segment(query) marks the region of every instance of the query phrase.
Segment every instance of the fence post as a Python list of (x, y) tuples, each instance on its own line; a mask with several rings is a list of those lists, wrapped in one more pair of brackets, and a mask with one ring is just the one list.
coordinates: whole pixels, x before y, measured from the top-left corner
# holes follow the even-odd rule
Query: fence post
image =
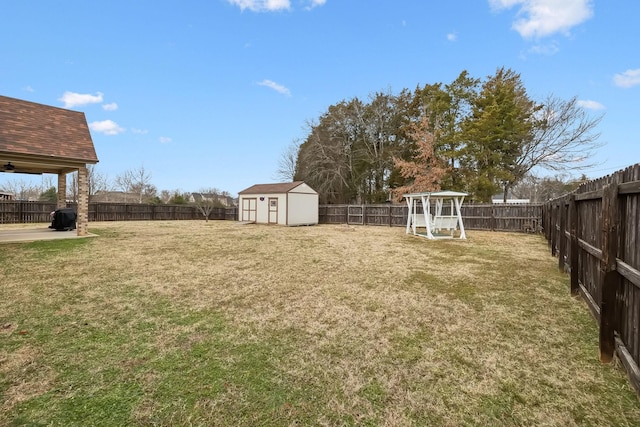
[(619, 280), (616, 269), (616, 262), (618, 222), (617, 208), (618, 188), (617, 181), (615, 180), (603, 188), (602, 205), (602, 239), (601, 282), (599, 346), (601, 362), (608, 363), (612, 361), (615, 349), (615, 340), (614, 336), (615, 326), (615, 311), (616, 297)]
[(552, 206), (550, 202), (547, 202), (544, 209), (545, 211), (544, 215), (543, 224), (544, 229), (546, 238), (548, 243), (550, 244), (551, 238), (551, 226)]
[(491, 208), (491, 212), (490, 227), (490, 231), (495, 231), (495, 216), (494, 207), (492, 203)]
[(579, 291), (578, 274), (578, 253), (579, 249), (578, 242), (578, 221), (577, 204), (575, 198), (575, 194), (571, 194), (569, 201), (569, 217), (570, 239), (571, 246), (570, 247), (570, 289), (572, 295), (577, 295)]
[(567, 212), (566, 205), (564, 199), (559, 203), (559, 213), (560, 227), (558, 241), (559, 245), (558, 260), (558, 267), (561, 271), (565, 272), (565, 260), (567, 249), (566, 228)]
[(557, 250), (557, 226), (556, 228), (557, 221), (557, 217), (559, 210), (559, 206), (557, 202), (554, 202), (550, 208), (551, 213), (550, 218), (551, 235), (550, 239), (551, 245), (551, 252), (552, 256), (556, 256)]

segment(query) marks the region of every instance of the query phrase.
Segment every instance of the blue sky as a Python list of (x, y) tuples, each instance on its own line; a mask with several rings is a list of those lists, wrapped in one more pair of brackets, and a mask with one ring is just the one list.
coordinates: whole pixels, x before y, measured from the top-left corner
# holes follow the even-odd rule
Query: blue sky
[[(364, 99), (375, 91), (399, 91), (437, 82), (450, 83), (463, 70), (482, 79), (504, 66), (519, 72), (531, 98), (541, 100), (550, 93), (566, 99), (576, 96), (592, 115), (605, 114), (598, 129), (603, 146), (597, 153), (598, 166), (586, 172), (593, 179), (640, 161), (640, 3), (636, 0), (455, 0), (439, 1), (407, 0), (285, 0), (77, 1), (28, 0), (4, 2), (0, 16), (0, 94), (85, 112), (100, 161), (96, 169), (111, 180), (125, 171), (144, 167), (158, 189), (193, 191), (213, 187), (235, 193), (256, 183), (274, 182), (281, 152), (294, 140), (306, 137), (306, 123), (317, 118), (331, 105), (357, 96)], [(0, 184), (17, 176), (0, 176)]]

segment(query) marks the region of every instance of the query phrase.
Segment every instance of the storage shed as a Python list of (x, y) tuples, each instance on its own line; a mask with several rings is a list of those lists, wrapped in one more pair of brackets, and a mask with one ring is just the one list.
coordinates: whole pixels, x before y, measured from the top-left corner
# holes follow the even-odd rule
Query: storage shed
[(291, 226), (308, 225), (314, 225), (318, 223), (319, 198), (318, 193), (302, 181), (284, 183), (257, 184), (239, 192), (238, 208), (240, 221)]

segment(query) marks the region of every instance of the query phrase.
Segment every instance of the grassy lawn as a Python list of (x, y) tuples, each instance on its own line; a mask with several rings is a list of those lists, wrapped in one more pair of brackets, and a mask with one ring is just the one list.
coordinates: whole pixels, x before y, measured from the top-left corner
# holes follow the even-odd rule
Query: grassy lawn
[(0, 426), (238, 426), (340, 425), (395, 426), (418, 425), (451, 426), (640, 426), (640, 404), (620, 367), (599, 363), (597, 327), (584, 302), (569, 296), (568, 277), (560, 273), (541, 236), (469, 231), (468, 241), (434, 241), (405, 235), (402, 228), (329, 226), (291, 228), (245, 225), (232, 222), (160, 222), (90, 223), (90, 231), (98, 238), (0, 245)]

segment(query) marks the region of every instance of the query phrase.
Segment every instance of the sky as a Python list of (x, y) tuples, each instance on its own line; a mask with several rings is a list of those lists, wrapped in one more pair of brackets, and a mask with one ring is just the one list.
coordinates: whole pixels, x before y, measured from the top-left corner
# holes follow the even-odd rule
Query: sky
[[(124, 172), (144, 168), (158, 190), (196, 191), (214, 187), (234, 194), (254, 184), (276, 182), (279, 158), (292, 142), (306, 138), (309, 125), (334, 104), (357, 97), (365, 100), (376, 92), (394, 92), (440, 82), (449, 84), (465, 69), (472, 77), (485, 79), (502, 66), (519, 73), (531, 99), (542, 101), (547, 95), (577, 99), (591, 117), (604, 116), (597, 129), (602, 145), (592, 160), (599, 164), (584, 173), (595, 179), (640, 161), (640, 1), (634, 0), (224, 0), (95, 0), (29, 0), (3, 2), (0, 18), (0, 95), (85, 112), (99, 160), (95, 170), (111, 181)], [(17, 175), (0, 174), (0, 186)], [(44, 179), (23, 175), (21, 179)]]

